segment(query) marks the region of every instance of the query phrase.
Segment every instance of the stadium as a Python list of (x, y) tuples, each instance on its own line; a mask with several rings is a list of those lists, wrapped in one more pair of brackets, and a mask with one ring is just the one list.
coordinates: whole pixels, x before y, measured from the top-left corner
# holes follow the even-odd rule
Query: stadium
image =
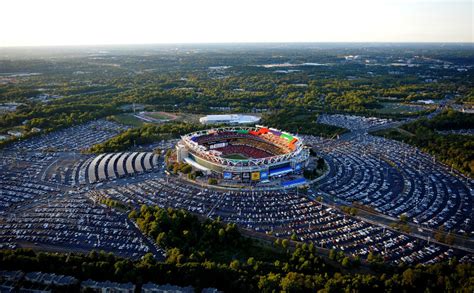
[[(185, 162), (208, 175), (215, 177), (225, 182), (267, 183), (278, 179), (284, 187), (304, 183), (304, 179), (299, 175), (297, 179), (289, 178), (293, 175), (302, 174), (309, 161), (309, 150), (305, 147), (301, 138), (280, 130), (257, 125), (253, 127), (232, 127), (216, 128), (194, 132), (183, 136), (176, 146), (176, 157), (178, 162)], [(286, 177), (287, 181), (279, 180)]]

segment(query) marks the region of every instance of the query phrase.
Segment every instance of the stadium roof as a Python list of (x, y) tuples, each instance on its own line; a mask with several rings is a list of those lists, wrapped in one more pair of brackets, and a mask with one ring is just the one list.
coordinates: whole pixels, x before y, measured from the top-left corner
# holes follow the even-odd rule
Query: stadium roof
[(255, 123), (259, 121), (260, 117), (255, 116), (251, 115), (229, 114), (225, 114), (223, 115), (209, 115), (200, 118), (200, 122), (203, 124), (217, 124), (221, 123), (226, 124), (246, 124)]
[(205, 167), (201, 165), (189, 158), (185, 158), (184, 161), (189, 164), (198, 169), (199, 170), (206, 172), (210, 172), (210, 169)]

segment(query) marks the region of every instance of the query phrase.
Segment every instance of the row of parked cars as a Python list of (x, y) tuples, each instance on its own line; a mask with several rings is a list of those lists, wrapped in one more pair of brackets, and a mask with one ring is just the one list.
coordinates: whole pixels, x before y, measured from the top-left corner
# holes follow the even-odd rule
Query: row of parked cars
[(102, 196), (131, 204), (137, 207), (144, 204), (185, 209), (193, 213), (213, 218), (219, 217), (222, 221), (237, 223), (241, 228), (282, 238), (294, 238), (306, 242), (310, 242), (323, 249), (334, 249), (341, 250), (350, 255), (367, 257), (370, 251), (380, 254), (388, 261), (395, 263), (405, 262), (410, 263), (426, 263), (441, 260), (456, 254), (462, 257), (465, 253), (451, 250), (447, 247), (433, 244), (386, 228), (382, 226), (371, 224), (342, 213), (338, 210), (315, 201), (308, 196), (296, 190), (266, 191), (219, 191), (198, 186), (191, 185), (176, 178), (170, 177), (148, 180), (138, 183), (97, 190)]
[(406, 144), (366, 134), (347, 142), (313, 140), (312, 146), (326, 159), (330, 170), (328, 174), (319, 181), (319, 190), (348, 202), (356, 201), (369, 206), (380, 212), (393, 217), (399, 217), (404, 214), (415, 223), (429, 228), (436, 229), (441, 226), (447, 231), (452, 231), (472, 237), (474, 232), (472, 224), (473, 214), (473, 205), (472, 180), (464, 177), (453, 175), (448, 168), (437, 162), (429, 156)]

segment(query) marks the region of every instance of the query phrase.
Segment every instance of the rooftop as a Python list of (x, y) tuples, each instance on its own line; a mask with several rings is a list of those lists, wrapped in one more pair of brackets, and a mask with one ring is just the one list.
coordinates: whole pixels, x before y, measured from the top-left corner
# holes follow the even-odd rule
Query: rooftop
[(204, 124), (207, 123), (233, 123), (238, 124), (255, 123), (259, 121), (261, 117), (251, 115), (231, 114), (223, 114), (221, 115), (208, 115), (200, 118), (200, 122)]

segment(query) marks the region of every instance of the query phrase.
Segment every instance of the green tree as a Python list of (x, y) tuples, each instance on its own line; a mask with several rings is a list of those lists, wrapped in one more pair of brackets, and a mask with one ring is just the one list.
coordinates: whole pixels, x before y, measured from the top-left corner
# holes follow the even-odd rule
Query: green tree
[(342, 260), (341, 265), (346, 268), (349, 268), (350, 267), (351, 263), (350, 259), (348, 257), (344, 257)]

